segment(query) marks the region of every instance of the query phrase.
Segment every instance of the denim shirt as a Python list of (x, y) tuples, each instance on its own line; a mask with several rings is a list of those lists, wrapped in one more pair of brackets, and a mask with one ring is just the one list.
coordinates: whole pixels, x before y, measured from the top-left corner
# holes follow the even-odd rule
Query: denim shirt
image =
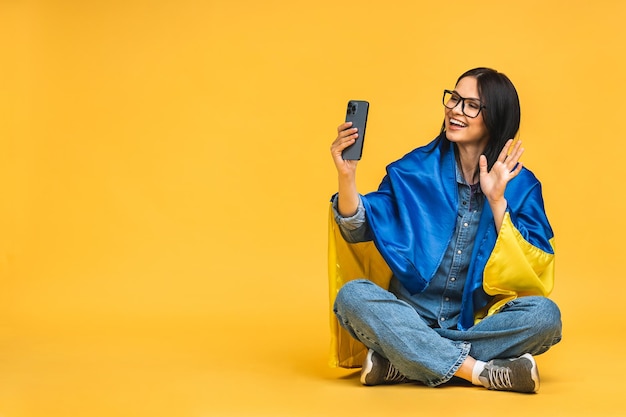
[[(471, 186), (466, 182), (457, 166), (456, 173), (459, 206), (454, 234), (436, 273), (425, 290), (420, 293), (412, 295), (407, 291), (397, 279), (392, 277), (389, 290), (402, 300), (412, 305), (424, 321), (431, 327), (456, 328), (460, 314), (463, 291), (481, 215), (484, 199), (478, 183)], [(353, 243), (372, 240), (371, 231), (367, 224), (364, 206), (360, 200), (356, 214), (349, 217), (342, 217), (337, 210), (337, 198), (332, 199), (335, 218), (343, 236), (348, 242)]]

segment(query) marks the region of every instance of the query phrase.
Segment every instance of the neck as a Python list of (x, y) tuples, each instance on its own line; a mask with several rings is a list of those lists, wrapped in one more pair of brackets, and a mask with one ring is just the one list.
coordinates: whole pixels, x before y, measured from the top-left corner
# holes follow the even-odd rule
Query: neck
[(477, 166), (467, 168), (463, 166), (461, 166), (461, 168), (464, 178), (467, 183), (467, 184), (472, 185), (478, 182), (479, 176), (479, 170)]
[(457, 147), (457, 151), (456, 155), (459, 166), (467, 183), (471, 185), (477, 182), (479, 178), (479, 169), (478, 164), (481, 153), (476, 149), (470, 149), (461, 147)]

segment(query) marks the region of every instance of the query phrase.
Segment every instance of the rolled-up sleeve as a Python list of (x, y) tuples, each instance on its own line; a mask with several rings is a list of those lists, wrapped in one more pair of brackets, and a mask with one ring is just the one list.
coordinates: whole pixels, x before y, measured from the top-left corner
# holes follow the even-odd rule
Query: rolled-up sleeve
[(365, 213), (365, 208), (360, 197), (356, 213), (354, 215), (347, 217), (342, 216), (338, 211), (338, 199), (336, 194), (332, 200), (332, 205), (335, 221), (339, 227), (341, 234), (346, 241), (350, 243), (358, 243), (372, 240), (371, 230), (368, 225)]

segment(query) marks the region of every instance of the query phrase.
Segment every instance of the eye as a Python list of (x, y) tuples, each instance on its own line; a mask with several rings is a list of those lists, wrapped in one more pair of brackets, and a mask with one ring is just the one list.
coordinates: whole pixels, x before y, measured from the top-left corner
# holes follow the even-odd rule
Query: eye
[(450, 101), (454, 103), (458, 103), (460, 100), (461, 99), (459, 95), (455, 94), (452, 94), (450, 98)]
[(466, 103), (470, 108), (478, 110), (480, 107), (480, 103), (475, 101), (467, 100)]

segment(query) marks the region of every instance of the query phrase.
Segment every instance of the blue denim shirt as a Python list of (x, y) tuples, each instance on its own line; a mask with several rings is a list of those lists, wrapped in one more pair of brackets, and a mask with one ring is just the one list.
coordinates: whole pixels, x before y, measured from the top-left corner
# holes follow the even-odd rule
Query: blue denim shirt
[[(430, 283), (423, 292), (411, 295), (396, 278), (392, 278), (389, 290), (395, 294), (398, 298), (412, 305), (425, 322), (431, 327), (456, 328), (460, 314), (463, 291), (480, 219), (484, 200), (478, 184), (468, 186), (457, 166), (456, 177), (458, 185), (459, 204), (455, 231), (443, 259)], [(336, 221), (345, 239), (352, 243), (372, 240), (371, 231), (366, 223), (365, 208), (360, 200), (356, 214), (350, 217), (342, 217), (337, 210), (337, 201), (336, 196), (333, 200), (333, 207)]]

